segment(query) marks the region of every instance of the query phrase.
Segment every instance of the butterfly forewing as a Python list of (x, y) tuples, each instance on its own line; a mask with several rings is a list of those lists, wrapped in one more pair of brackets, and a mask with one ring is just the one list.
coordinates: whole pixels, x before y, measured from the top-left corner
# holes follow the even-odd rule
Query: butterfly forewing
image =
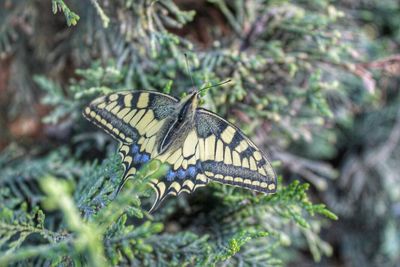
[(139, 138), (149, 138), (157, 134), (157, 131), (161, 129), (164, 119), (173, 111), (178, 100), (170, 96), (161, 93), (149, 91), (137, 91), (133, 92), (120, 92), (98, 98), (89, 104), (84, 111), (84, 116), (91, 121), (106, 131), (119, 141), (126, 144), (136, 143), (140, 141), (145, 142)]

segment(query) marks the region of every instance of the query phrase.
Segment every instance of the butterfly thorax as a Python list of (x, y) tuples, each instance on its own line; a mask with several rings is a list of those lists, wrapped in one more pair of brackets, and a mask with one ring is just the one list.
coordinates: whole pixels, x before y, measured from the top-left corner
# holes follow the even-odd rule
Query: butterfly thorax
[(167, 151), (174, 150), (180, 146), (181, 146), (186, 137), (195, 126), (195, 112), (198, 105), (198, 93), (194, 92), (183, 99), (172, 114), (168, 118), (165, 123), (163, 128), (161, 131), (165, 132), (162, 139), (159, 141), (159, 145), (158, 149), (160, 155)]

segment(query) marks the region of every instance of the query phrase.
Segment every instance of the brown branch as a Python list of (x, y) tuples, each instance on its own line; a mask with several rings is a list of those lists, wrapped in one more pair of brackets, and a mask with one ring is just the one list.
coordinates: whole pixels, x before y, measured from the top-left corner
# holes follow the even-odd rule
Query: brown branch
[(366, 68), (371, 68), (382, 69), (389, 65), (396, 64), (400, 64), (400, 54), (397, 54), (393, 55), (380, 59), (370, 62), (357, 64)]

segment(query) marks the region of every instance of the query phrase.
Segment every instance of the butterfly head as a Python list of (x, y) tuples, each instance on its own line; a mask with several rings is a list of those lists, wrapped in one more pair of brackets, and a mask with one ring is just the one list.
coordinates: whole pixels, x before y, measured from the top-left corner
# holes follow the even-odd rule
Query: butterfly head
[(232, 80), (229, 80), (216, 84), (204, 87), (199, 89), (199, 88), (194, 85), (193, 78), (192, 81), (193, 86), (190, 91), (189, 89), (189, 94), (181, 100), (178, 110), (179, 114), (178, 116), (178, 120), (182, 121), (186, 119), (193, 121), (195, 116), (196, 110), (198, 107), (201, 96), (201, 92), (205, 90), (225, 84), (231, 81)]

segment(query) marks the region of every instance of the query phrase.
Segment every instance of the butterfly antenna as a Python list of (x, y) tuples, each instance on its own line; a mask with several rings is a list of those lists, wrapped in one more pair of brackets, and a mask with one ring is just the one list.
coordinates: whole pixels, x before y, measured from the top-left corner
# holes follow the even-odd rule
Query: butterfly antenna
[(192, 74), (189, 67), (189, 63), (188, 58), (186, 53), (184, 53), (186, 63), (187, 69), (187, 71), (191, 79), (192, 84), (193, 88), (196, 88), (194, 82)]
[(225, 81), (220, 83), (209, 86), (206, 87), (199, 90), (199, 92), (200, 92), (207, 89), (215, 87), (221, 86), (227, 83), (231, 82), (231, 80), (229, 79)]

